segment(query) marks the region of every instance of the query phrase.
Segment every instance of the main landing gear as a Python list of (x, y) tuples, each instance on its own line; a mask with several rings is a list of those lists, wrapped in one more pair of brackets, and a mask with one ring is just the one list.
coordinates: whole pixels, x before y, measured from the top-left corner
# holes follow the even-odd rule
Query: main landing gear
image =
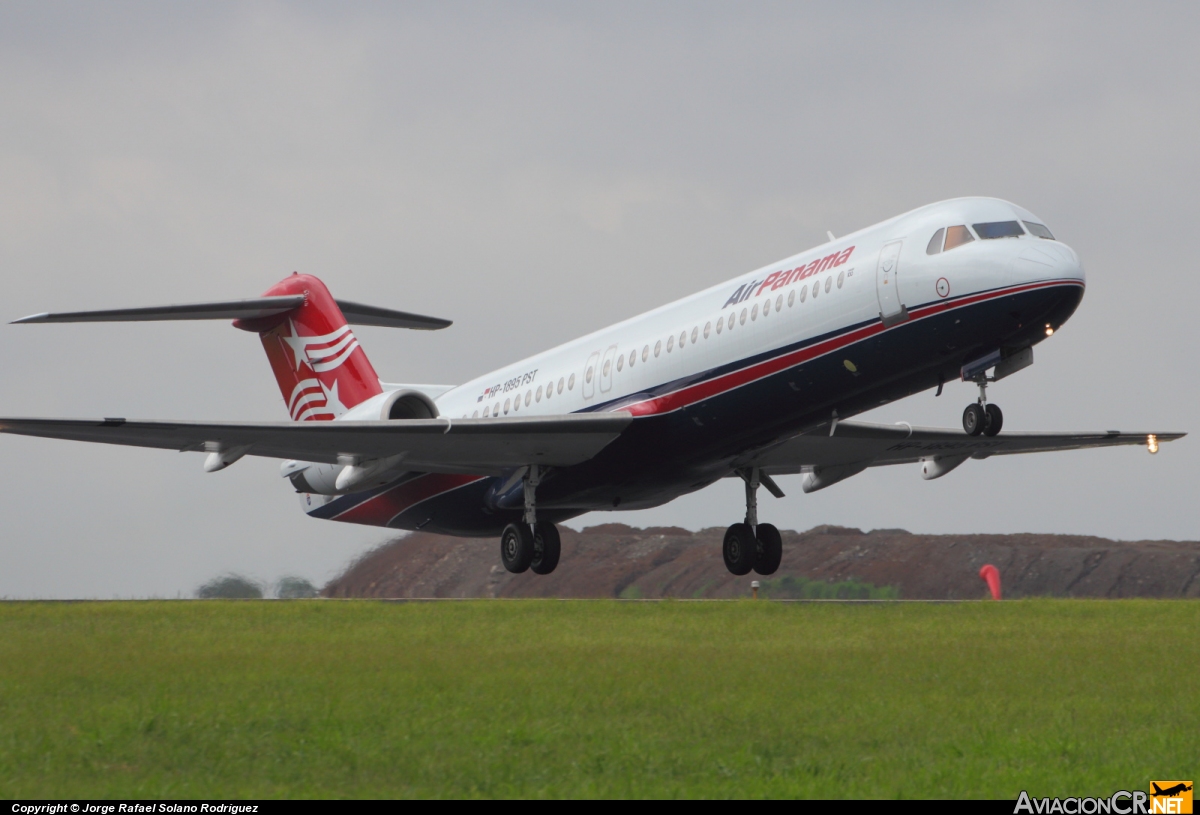
[(523, 522), (509, 524), (504, 530), (501, 537), (501, 559), (506, 570), (513, 573), (519, 573), (529, 570), (542, 575), (552, 573), (558, 564), (561, 548), (560, 535), (555, 525), (547, 522), (537, 523), (531, 526)]
[(747, 574), (752, 570), (764, 576), (774, 574), (780, 566), (782, 555), (782, 541), (778, 530), (774, 525), (758, 523), (756, 493), (760, 484), (767, 487), (770, 492), (777, 497), (783, 497), (783, 493), (770, 477), (757, 468), (750, 468), (738, 472), (746, 483), (746, 520), (730, 526), (725, 533), (723, 544), (723, 555), (726, 567), (732, 574), (740, 576)]
[(521, 573), (531, 569), (534, 573), (543, 575), (552, 573), (560, 561), (561, 543), (559, 532), (553, 523), (536, 521), (536, 488), (540, 482), (541, 474), (538, 465), (531, 465), (523, 479), (525, 507), (522, 522), (508, 524), (501, 535), (501, 560), (506, 570), (512, 573)]
[(979, 396), (977, 402), (968, 405), (963, 414), (963, 429), (969, 436), (977, 436), (981, 434), (989, 436), (996, 436), (1000, 431), (1003, 424), (1003, 414), (999, 406), (987, 402), (986, 393), (987, 377), (982, 375), (975, 380), (979, 388)]

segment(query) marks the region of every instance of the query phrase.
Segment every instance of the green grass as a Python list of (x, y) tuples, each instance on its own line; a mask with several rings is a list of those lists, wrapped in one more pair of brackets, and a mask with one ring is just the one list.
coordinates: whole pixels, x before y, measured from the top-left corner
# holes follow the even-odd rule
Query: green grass
[(1145, 789), (1150, 778), (1195, 778), (1200, 726), (1200, 602), (1036, 600), (955, 604), (790, 604), (763, 602), (488, 601), (393, 604), (367, 601), (0, 603), (0, 797), (515, 796), (630, 796), (1015, 797), (1022, 788), (1034, 795), (1107, 795), (1118, 789)]
[(851, 579), (839, 582), (829, 582), (809, 579), (802, 576), (785, 575), (777, 579), (761, 581), (761, 591), (766, 599), (899, 599), (899, 588), (895, 586), (887, 586), (877, 587), (872, 584)]

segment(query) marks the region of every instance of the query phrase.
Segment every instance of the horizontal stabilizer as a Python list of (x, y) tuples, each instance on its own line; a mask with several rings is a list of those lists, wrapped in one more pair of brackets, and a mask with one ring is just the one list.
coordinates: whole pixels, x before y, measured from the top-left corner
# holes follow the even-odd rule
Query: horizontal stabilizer
[(348, 323), (356, 325), (365, 325), (423, 330), (439, 330), (453, 325), (451, 320), (410, 313), (337, 299), (337, 303)]
[[(304, 294), (295, 294), (216, 302), (105, 310), (35, 314), (13, 321), (14, 324), (37, 323), (115, 322), (233, 319), (248, 321), (280, 315), (304, 304)], [(430, 330), (438, 330), (449, 326), (453, 323), (448, 320), (341, 300), (336, 300), (348, 324)]]
[(304, 295), (287, 295), (239, 300), (108, 310), (36, 314), (13, 321), (14, 324), (37, 323), (105, 322), (228, 319), (253, 319), (274, 316), (292, 310), (304, 302)]

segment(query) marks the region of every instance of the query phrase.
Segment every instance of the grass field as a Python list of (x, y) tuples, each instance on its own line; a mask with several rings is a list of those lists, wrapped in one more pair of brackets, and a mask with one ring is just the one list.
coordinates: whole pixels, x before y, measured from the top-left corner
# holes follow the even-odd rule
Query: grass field
[(1181, 601), (1038, 601), (952, 604), (792, 604), (757, 602), (486, 601), (394, 604), (368, 601), (0, 603), (0, 797), (519, 796), (654, 796), (1015, 797), (1022, 788), (1034, 795), (1107, 795), (1118, 789), (1146, 789), (1150, 778), (1193, 779), (1200, 768), (1200, 603)]

